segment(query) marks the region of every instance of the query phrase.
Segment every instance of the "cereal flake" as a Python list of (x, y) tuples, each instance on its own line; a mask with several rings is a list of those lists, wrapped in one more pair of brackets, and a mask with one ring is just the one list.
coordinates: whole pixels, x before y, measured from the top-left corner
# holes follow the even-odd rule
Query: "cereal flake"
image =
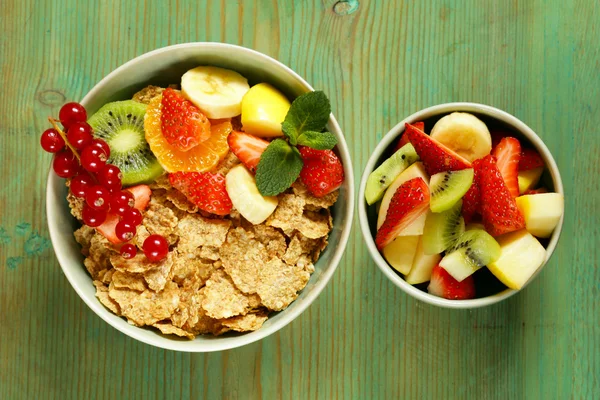
[(254, 331), (260, 329), (265, 321), (268, 319), (268, 313), (265, 311), (259, 311), (254, 313), (249, 313), (242, 316), (238, 316), (227, 319), (222, 320), (221, 323), (226, 327), (238, 332)]
[(127, 289), (120, 289), (115, 287), (113, 282), (109, 287), (109, 295), (113, 300), (119, 304), (123, 316), (127, 317), (130, 322), (139, 326), (148, 325), (152, 325), (171, 316), (179, 304), (179, 290), (177, 284), (169, 282), (161, 292), (155, 292), (150, 290), (146, 290), (141, 293)]
[(255, 235), (241, 228), (235, 228), (228, 233), (226, 242), (220, 247), (220, 254), (224, 269), (234, 281), (236, 286), (244, 293), (255, 293), (257, 288), (259, 277), (259, 271), (262, 267), (269, 259), (267, 250), (263, 244), (255, 239)]
[(130, 259), (126, 259), (118, 254), (116, 254), (110, 257), (110, 261), (116, 270), (127, 273), (144, 273), (156, 268), (159, 268), (165, 264), (169, 264), (172, 265), (173, 261), (173, 252), (170, 252), (164, 259), (159, 262), (150, 262), (143, 253), (139, 253), (134, 257)]
[(176, 232), (179, 236), (178, 250), (183, 253), (188, 252), (192, 252), (201, 246), (221, 246), (225, 240), (228, 231), (231, 225), (231, 221), (220, 219), (208, 219), (196, 214), (190, 214), (180, 220), (177, 226)]
[(120, 315), (120, 308), (117, 302), (114, 301), (109, 295), (109, 290), (102, 282), (94, 280), (93, 283), (96, 288), (96, 296), (100, 302), (102, 304), (116, 315)]
[(290, 236), (295, 228), (301, 223), (305, 203), (302, 198), (293, 194), (285, 194), (280, 196), (278, 205), (274, 212), (266, 221), (266, 225), (282, 229), (287, 236)]
[(251, 308), (256, 307), (259, 302), (255, 296), (249, 296), (241, 292), (234, 284), (232, 280), (222, 268), (212, 274), (204, 289), (205, 298), (202, 302), (202, 307), (206, 312), (209, 317), (217, 319), (229, 318), (238, 315), (247, 313)]
[(270, 309), (277, 311), (285, 309), (289, 304), (297, 298), (298, 292), (304, 288), (308, 282), (310, 274), (301, 267), (297, 266), (289, 266), (279, 259), (276, 258), (271, 260), (260, 269), (260, 281), (257, 290), (257, 292), (261, 299), (263, 304)]

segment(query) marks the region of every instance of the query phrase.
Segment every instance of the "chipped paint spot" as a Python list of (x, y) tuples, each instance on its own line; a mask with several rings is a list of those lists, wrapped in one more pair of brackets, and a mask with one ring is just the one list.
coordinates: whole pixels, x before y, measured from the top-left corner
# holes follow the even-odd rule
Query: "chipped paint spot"
[(11, 270), (12, 270), (16, 269), (19, 264), (23, 261), (23, 257), (19, 256), (15, 257), (14, 256), (12, 257), (8, 257), (6, 261), (7, 268)]
[(31, 230), (31, 224), (26, 222), (22, 222), (17, 225), (16, 224), (15, 231), (16, 235), (22, 237), (26, 236)]
[(6, 244), (10, 243), (11, 239), (11, 237), (8, 233), (5, 228), (0, 226), (0, 244)]
[(50, 247), (50, 241), (47, 239), (41, 236), (36, 232), (32, 232), (24, 245), (24, 249), (27, 256), (37, 256), (43, 253), (46, 249)]

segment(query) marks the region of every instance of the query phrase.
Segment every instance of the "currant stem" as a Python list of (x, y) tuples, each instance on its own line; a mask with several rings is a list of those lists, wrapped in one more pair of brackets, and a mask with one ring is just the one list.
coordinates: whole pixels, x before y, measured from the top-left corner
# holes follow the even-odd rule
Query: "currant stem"
[(60, 122), (50, 117), (48, 117), (48, 119), (52, 125), (54, 129), (58, 132), (63, 139), (65, 143), (66, 146), (70, 149), (77, 159), (79, 162), (80, 160), (80, 156), (76, 149), (71, 145), (67, 138), (66, 133), (62, 131), (60, 127), (58, 126), (57, 122)]

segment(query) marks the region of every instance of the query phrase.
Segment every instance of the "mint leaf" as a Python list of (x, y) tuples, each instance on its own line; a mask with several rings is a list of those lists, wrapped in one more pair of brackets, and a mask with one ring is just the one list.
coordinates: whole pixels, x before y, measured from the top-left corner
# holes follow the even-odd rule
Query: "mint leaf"
[(302, 158), (297, 148), (290, 146), (284, 139), (275, 139), (270, 143), (261, 156), (255, 175), (257, 186), (260, 193), (264, 196), (274, 196), (280, 194), (291, 186), (297, 179), (303, 166)]
[(298, 138), (303, 132), (310, 131), (321, 132), (326, 125), (331, 111), (330, 103), (326, 95), (321, 91), (315, 91), (306, 93), (298, 97), (293, 101), (282, 125), (282, 129), (292, 145), (296, 145)]
[(333, 148), (337, 144), (337, 140), (335, 136), (331, 133), (327, 132), (305, 131), (299, 136), (297, 141), (298, 145), (308, 146), (314, 149), (321, 150), (328, 150)]

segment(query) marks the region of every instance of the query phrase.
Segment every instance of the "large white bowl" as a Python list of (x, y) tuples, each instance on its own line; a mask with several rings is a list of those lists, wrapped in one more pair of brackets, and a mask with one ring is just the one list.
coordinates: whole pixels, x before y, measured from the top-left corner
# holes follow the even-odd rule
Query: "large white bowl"
[[(345, 249), (351, 228), (354, 206), (354, 187), (352, 166), (346, 142), (337, 121), (331, 114), (327, 127), (338, 139), (337, 151), (344, 166), (345, 180), (341, 188), (339, 199), (333, 209), (334, 227), (330, 235), (329, 244), (315, 266), (315, 270), (308, 284), (294, 302), (285, 310), (272, 315), (258, 331), (241, 334), (228, 334), (219, 337), (199, 336), (193, 341), (164, 336), (153, 329), (140, 328), (131, 325), (105, 308), (95, 297), (95, 289), (83, 263), (80, 247), (72, 234), (79, 224), (71, 217), (65, 197), (67, 193), (63, 180), (50, 171), (47, 186), (47, 216), (50, 235), (57, 258), (67, 278), (77, 293), (93, 311), (105, 321), (120, 331), (135, 339), (161, 348), (191, 352), (206, 352), (223, 350), (238, 347), (261, 339), (279, 330), (301, 314), (317, 297), (329, 281), (338, 265)], [(171, 83), (179, 83), (181, 75), (190, 69), (199, 65), (215, 65), (235, 70), (249, 79), (250, 83), (269, 82), (292, 98), (313, 89), (305, 80), (285, 65), (261, 53), (242, 47), (219, 43), (188, 43), (158, 49), (142, 55), (119, 67), (98, 83), (81, 101), (90, 115), (110, 101), (129, 99), (138, 90), (150, 84), (165, 86)]]
[[(430, 130), (435, 121), (443, 116), (455, 111), (470, 112), (501, 127), (507, 129), (519, 139), (524, 139), (535, 147), (545, 161), (547, 173), (545, 184), (552, 190), (564, 195), (563, 186), (558, 168), (548, 148), (532, 129), (515, 117), (499, 109), (489, 106), (475, 103), (457, 102), (433, 106), (414, 113), (396, 125), (385, 135), (368, 160), (363, 173), (359, 190), (358, 208), (359, 222), (363, 237), (371, 256), (384, 274), (398, 287), (411, 296), (430, 304), (448, 308), (475, 308), (490, 305), (504, 300), (518, 292), (517, 290), (507, 289), (501, 292), (490, 296), (469, 300), (450, 300), (431, 295), (409, 284), (387, 263), (378, 250), (374, 242), (376, 218), (372, 210), (374, 206), (368, 206), (365, 199), (364, 194), (368, 177), (373, 170), (383, 162), (389, 151), (392, 144), (396, 142), (405, 129), (405, 123), (414, 123), (418, 121), (426, 121)], [(559, 239), (563, 222), (561, 218), (546, 247), (546, 259), (544, 263), (529, 280), (527, 285), (538, 275), (551, 256)], [(369, 208), (372, 214), (369, 218)]]

